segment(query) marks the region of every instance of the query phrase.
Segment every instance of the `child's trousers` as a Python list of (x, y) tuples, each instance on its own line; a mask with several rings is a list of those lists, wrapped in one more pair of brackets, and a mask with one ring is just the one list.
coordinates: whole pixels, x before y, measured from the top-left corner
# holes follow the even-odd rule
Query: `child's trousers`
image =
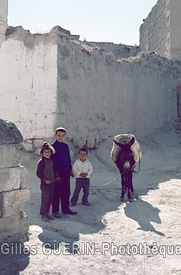
[(60, 201), (61, 199), (61, 208), (63, 213), (67, 211), (69, 208), (70, 189), (70, 168), (68, 167), (57, 167), (57, 172), (61, 180), (56, 182), (54, 186), (54, 193), (52, 205), (52, 212), (57, 213), (59, 212), (59, 207)]
[(43, 183), (45, 184), (41, 184), (40, 188), (42, 192), (41, 196), (41, 200), (40, 215), (45, 216), (46, 213), (49, 213), (50, 208), (53, 198), (54, 185), (53, 183), (49, 184)]
[(72, 204), (76, 204), (78, 200), (80, 191), (81, 191), (82, 188), (83, 190), (82, 204), (86, 204), (88, 201), (89, 190), (90, 184), (90, 178), (77, 178), (76, 180), (76, 184), (73, 196), (72, 197), (71, 202)]

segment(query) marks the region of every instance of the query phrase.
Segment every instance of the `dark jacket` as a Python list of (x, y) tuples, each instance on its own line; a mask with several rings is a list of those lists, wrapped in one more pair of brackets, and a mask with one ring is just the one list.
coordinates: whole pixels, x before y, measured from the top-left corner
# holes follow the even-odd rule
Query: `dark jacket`
[(55, 154), (52, 155), (52, 161), (53, 159), (55, 169), (57, 169), (57, 167), (68, 167), (70, 170), (71, 172), (72, 168), (70, 154), (68, 144), (64, 142), (59, 143), (56, 139), (52, 144), (55, 150)]
[(36, 173), (36, 175), (40, 178), (41, 182), (41, 184), (46, 184), (45, 181), (46, 180), (51, 180), (53, 182), (55, 178), (55, 174), (53, 162), (51, 159), (47, 159), (43, 157), (38, 161), (38, 163)]

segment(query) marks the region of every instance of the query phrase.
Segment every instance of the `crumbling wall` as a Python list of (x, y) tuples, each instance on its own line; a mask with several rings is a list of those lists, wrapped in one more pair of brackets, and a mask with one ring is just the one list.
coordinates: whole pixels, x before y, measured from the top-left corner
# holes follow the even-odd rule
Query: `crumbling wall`
[(107, 53), (98, 48), (88, 46), (81, 43), (62, 40), (58, 45), (58, 79), (57, 102), (59, 113), (58, 124), (63, 125), (68, 128), (69, 137), (75, 145), (79, 147), (85, 145), (90, 148), (94, 148), (98, 143), (110, 136), (119, 133), (127, 133), (144, 134), (162, 126), (176, 118), (177, 114), (176, 108), (177, 104), (177, 83), (181, 76), (181, 63), (171, 61), (154, 54), (140, 54), (135, 57), (125, 59), (121, 59), (112, 53)]
[(66, 32), (61, 32), (56, 28), (48, 34), (34, 35), (18, 26), (18, 28), (9, 28), (7, 32), (7, 40), (3, 42), (0, 51), (0, 58), (1, 62), (0, 71), (2, 78), (0, 85), (0, 117), (15, 122), (22, 133), (25, 141), (24, 147), (29, 151), (38, 151), (44, 138), (52, 140), (55, 128), (61, 125), (67, 129), (69, 139), (74, 145), (79, 147), (85, 145), (91, 149), (103, 140), (118, 133), (137, 133), (145, 134), (163, 126), (177, 117), (177, 83), (181, 81), (181, 65), (179, 61), (172, 61), (154, 54), (140, 54), (136, 56), (127, 58), (121, 58), (115, 53), (103, 50), (101, 48), (89, 45), (74, 39)]
[(83, 45), (87, 45), (91, 47), (101, 49), (99, 50), (104, 51), (109, 54), (113, 53), (116, 57), (118, 59), (127, 58), (132, 57), (137, 55), (139, 51), (139, 46), (130, 46), (122, 44), (116, 44), (108, 42), (93, 42), (83, 41), (82, 43)]
[(24, 204), (29, 198), (28, 183), (29, 185), (28, 171), (22, 166), (20, 166), (20, 143), (22, 143), (23, 139), (21, 134), (14, 124), (0, 119), (0, 154), (1, 158), (0, 167), (0, 242), (7, 237), (16, 234), (24, 234), (28, 232), (29, 224), (27, 215), (23, 212), (23, 208)]

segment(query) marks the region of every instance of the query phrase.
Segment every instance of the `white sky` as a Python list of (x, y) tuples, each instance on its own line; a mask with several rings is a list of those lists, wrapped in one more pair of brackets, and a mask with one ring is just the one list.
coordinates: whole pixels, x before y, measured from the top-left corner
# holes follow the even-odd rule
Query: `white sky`
[(9, 5), (8, 14), (8, 25), (13, 26), (17, 26), (22, 25), (23, 28), (29, 30), (33, 33), (38, 32), (47, 32), (54, 26), (58, 25), (65, 29), (69, 30), (72, 34), (76, 34), (80, 35), (80, 39), (89, 41), (106, 42), (120, 43), (128, 45), (139, 45), (139, 26), (143, 23), (143, 19), (147, 17), (152, 8), (157, 2), (157, 0), (92, 0), (88, 1), (84, 0), (8, 0)]

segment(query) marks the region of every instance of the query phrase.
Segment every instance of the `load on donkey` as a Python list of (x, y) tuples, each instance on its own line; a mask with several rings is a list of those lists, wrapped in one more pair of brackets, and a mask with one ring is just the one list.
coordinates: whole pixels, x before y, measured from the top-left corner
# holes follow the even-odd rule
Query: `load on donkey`
[(135, 168), (137, 163), (139, 162), (139, 172), (140, 170), (140, 160), (142, 156), (142, 151), (140, 146), (134, 135), (130, 134), (122, 134), (115, 136), (113, 140), (113, 146), (111, 152), (111, 157), (114, 162), (117, 166), (119, 170), (121, 175), (121, 179), (122, 191), (120, 198), (123, 202), (125, 194), (127, 193), (128, 200), (131, 201), (133, 197), (134, 193), (132, 178), (133, 169)]

